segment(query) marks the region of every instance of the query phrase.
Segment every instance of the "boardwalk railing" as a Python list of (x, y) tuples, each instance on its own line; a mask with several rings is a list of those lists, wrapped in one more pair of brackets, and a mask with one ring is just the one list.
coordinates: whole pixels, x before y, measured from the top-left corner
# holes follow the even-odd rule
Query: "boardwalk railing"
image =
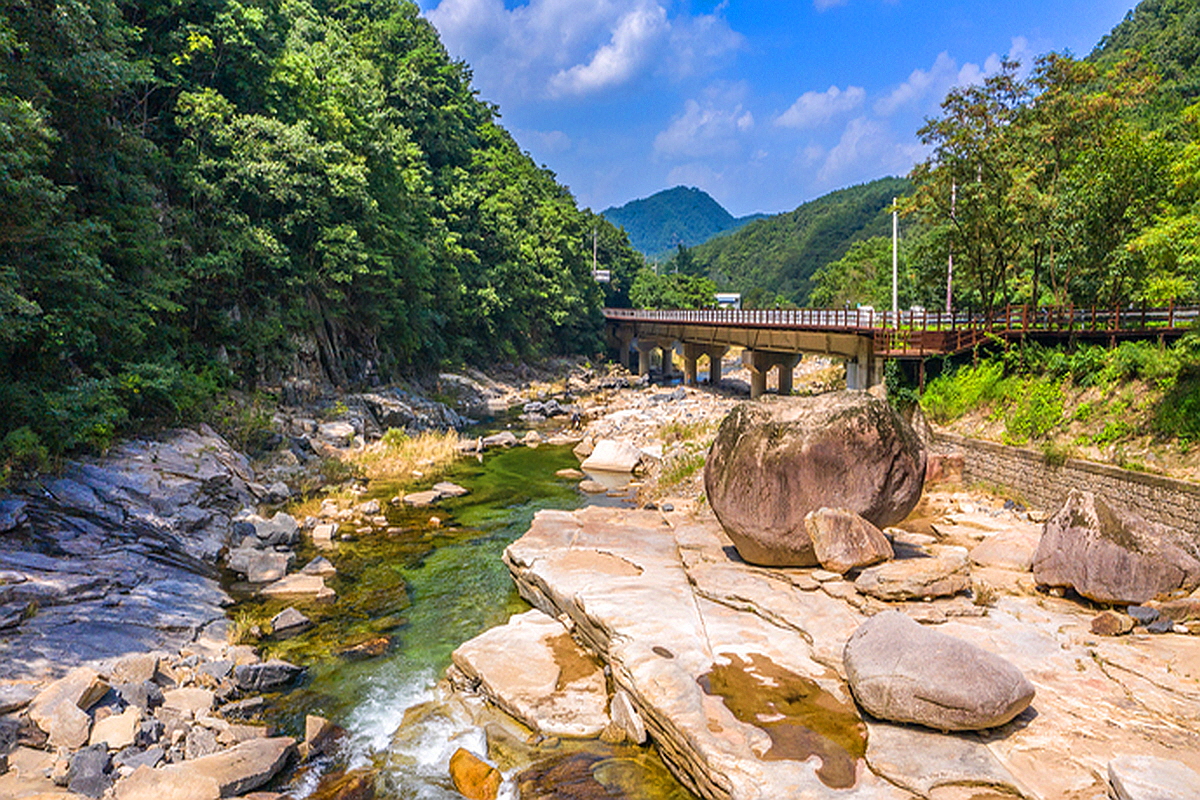
[(932, 312), (916, 309), (893, 312), (867, 309), (735, 309), (658, 310), (604, 309), (608, 320), (662, 323), (843, 332), (873, 335), (876, 352), (896, 354), (951, 353), (969, 349), (992, 335), (1008, 337), (1026, 334), (1108, 334), (1115, 337), (1129, 335), (1176, 334), (1193, 325), (1200, 316), (1200, 306), (1128, 307), (1109, 308), (1066, 306), (1039, 307), (1010, 305), (986, 315), (969, 311)]

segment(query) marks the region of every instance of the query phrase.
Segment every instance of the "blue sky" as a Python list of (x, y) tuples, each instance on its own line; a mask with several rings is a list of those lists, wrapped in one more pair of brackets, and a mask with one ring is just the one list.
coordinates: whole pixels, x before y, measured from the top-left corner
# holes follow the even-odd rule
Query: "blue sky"
[(924, 154), (915, 132), (953, 85), (982, 80), (1006, 54), (1026, 63), (1051, 50), (1083, 56), (1136, 4), (1130, 0), (776, 0), (709, 2), (649, 0), (420, 0), (421, 8), (438, 29), (451, 55), (470, 64), (480, 98), (499, 105), (502, 121), (525, 150), (569, 186), (581, 204), (600, 210), (680, 184), (703, 188), (736, 215), (783, 212), (834, 189), (892, 174), (905, 174)]

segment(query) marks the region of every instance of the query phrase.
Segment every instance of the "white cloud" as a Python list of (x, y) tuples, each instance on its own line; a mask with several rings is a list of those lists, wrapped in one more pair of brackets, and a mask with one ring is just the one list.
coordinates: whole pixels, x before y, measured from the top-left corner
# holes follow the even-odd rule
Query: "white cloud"
[(685, 104), (684, 112), (673, 119), (669, 126), (657, 135), (654, 141), (654, 155), (670, 158), (692, 158), (735, 154), (742, 147), (738, 136), (754, 128), (754, 116), (739, 104), (731, 108), (722, 108), (710, 103), (702, 104), (690, 98)]
[(862, 87), (850, 86), (844, 91), (834, 85), (824, 92), (809, 91), (800, 96), (790, 107), (776, 118), (774, 122), (777, 126), (804, 129), (817, 127), (828, 122), (838, 115), (856, 109), (863, 101), (866, 94)]
[(814, 7), (819, 11), (824, 11), (830, 8), (845, 5), (849, 0), (814, 0)]
[(448, 50), (457, 58), (466, 59), (474, 69), (476, 81), (488, 98), (505, 104), (529, 98), (563, 98), (591, 95), (625, 85), (645, 75), (659, 74), (678, 79), (721, 67), (724, 57), (741, 47), (744, 39), (730, 28), (719, 6), (712, 14), (692, 16), (685, 12), (667, 13), (673, 4), (654, 0), (532, 0), (508, 9), (503, 0), (441, 0), (425, 14), (437, 28)]
[(513, 137), (523, 145), (528, 147), (535, 155), (563, 153), (571, 149), (574, 143), (570, 136), (561, 130), (544, 131), (525, 129), (513, 130)]
[[(907, 107), (914, 106), (925, 109), (940, 102), (951, 88), (982, 84), (987, 77), (999, 72), (1003, 58), (995, 53), (989, 55), (981, 65), (969, 62), (959, 66), (955, 59), (943, 50), (937, 57), (929, 70), (915, 69), (906, 80), (874, 104), (874, 112), (881, 116), (889, 116)], [(1030, 65), (1032, 52), (1025, 37), (1014, 37), (1007, 58), (1022, 62), (1021, 73), (1027, 73)]]
[[(924, 155), (924, 148), (914, 143), (896, 141), (891, 131), (880, 122), (859, 116), (848, 123), (839, 141), (825, 156), (816, 176), (817, 182), (823, 186), (834, 187), (887, 174), (904, 174)], [(804, 155), (809, 159), (814, 154), (810, 152)]]
[(665, 9), (658, 5), (633, 9), (619, 20), (608, 43), (596, 50), (588, 63), (575, 65), (554, 75), (548, 83), (553, 96), (589, 94), (608, 87), (625, 83), (648, 61), (658, 40), (666, 34), (669, 28)]

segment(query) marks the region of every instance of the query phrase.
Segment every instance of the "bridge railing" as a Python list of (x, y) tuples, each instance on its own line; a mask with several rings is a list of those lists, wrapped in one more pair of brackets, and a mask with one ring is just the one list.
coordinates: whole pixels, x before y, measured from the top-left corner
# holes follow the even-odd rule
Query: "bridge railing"
[(1009, 305), (986, 314), (964, 310), (949, 312), (930, 312), (918, 308), (894, 312), (869, 309), (720, 309), (665, 310), (604, 309), (607, 319), (651, 322), (865, 332), (887, 330), (917, 332), (976, 331), (1007, 332), (1111, 332), (1156, 330), (1168, 332), (1191, 326), (1200, 316), (1200, 305), (1160, 307), (1130, 306), (1112, 308), (1072, 306), (1037, 307)]

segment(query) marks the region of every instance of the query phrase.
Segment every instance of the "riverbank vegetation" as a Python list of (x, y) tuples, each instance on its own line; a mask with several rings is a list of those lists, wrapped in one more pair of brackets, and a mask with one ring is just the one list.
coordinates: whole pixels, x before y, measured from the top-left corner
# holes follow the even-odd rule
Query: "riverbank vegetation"
[(1045, 348), (1032, 343), (947, 370), (928, 384), (919, 402), (930, 419), (959, 431), (1011, 444), (1039, 447), (1051, 462), (1075, 455), (1140, 469), (1169, 472), (1180, 458), (1194, 455), (1200, 444), (1200, 337), (1192, 335), (1167, 348), (1151, 342), (1125, 342), (1112, 349), (1086, 345), (1069, 350)]
[[(90, 0), (69, 4), (0, 3), (0, 230), (0, 434), (7, 459), (106, 446), (133, 427), (203, 418), (219, 395), (235, 387), (253, 390), (293, 376), (343, 386), (456, 363), (597, 352), (604, 296), (625, 293), (643, 259), (605, 218), (580, 208), (551, 172), (535, 164), (498, 123), (497, 108), (476, 98), (467, 66), (450, 58), (414, 2), (320, 0), (187, 3)], [(593, 231), (603, 266), (617, 266), (617, 282), (605, 289), (591, 275)]]

